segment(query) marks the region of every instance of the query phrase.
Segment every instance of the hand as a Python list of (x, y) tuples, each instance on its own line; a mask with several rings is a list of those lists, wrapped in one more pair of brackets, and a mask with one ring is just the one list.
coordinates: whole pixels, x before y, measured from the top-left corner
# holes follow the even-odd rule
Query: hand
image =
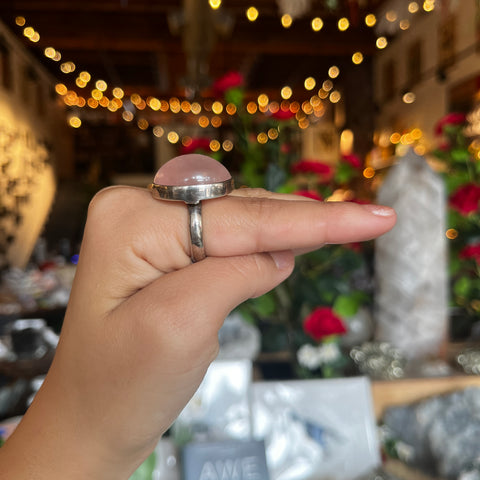
[(203, 202), (203, 232), (207, 259), (191, 264), (187, 209), (183, 203), (154, 200), (147, 190), (124, 187), (112, 187), (97, 194), (90, 206), (77, 272), (55, 359), (44, 384), (14, 435), (0, 451), (0, 477), (48, 479), (126, 479), (153, 449), (159, 439), (194, 393), (218, 350), (218, 331), (229, 312), (244, 300), (264, 294), (287, 278), (294, 267), (294, 254), (318, 248), (327, 243), (343, 243), (371, 239), (389, 230), (395, 223), (394, 211), (386, 207), (348, 203), (322, 203), (293, 196), (277, 195), (262, 191), (243, 189), (223, 198)]

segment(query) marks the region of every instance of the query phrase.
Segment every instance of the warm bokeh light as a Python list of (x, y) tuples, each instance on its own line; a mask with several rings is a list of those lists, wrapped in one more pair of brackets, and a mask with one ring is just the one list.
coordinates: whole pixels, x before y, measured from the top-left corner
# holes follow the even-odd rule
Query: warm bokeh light
[(345, 31), (348, 29), (350, 25), (349, 20), (345, 17), (343, 17), (338, 20), (338, 29), (341, 31)]
[(30, 38), (34, 35), (35, 31), (32, 27), (26, 27), (23, 31), (23, 35), (28, 38)]
[(48, 58), (52, 59), (55, 57), (56, 51), (53, 47), (46, 47), (44, 50), (44, 55)]
[(327, 92), (324, 88), (320, 88), (322, 89), (319, 89), (318, 94), (319, 98), (324, 99), (326, 99), (328, 96), (328, 90)]
[(54, 57), (51, 59), (57, 62), (60, 61), (62, 57), (61, 58), (61, 53), (58, 51), (56, 51)]
[(222, 121), (221, 117), (217, 116), (213, 116), (210, 121), (211, 125), (215, 128), (218, 128), (222, 125)]
[(401, 135), (397, 132), (395, 132), (390, 135), (390, 142), (393, 144), (397, 144), (399, 143), (401, 139)]
[(402, 101), (407, 104), (411, 104), (415, 102), (416, 98), (416, 95), (412, 92), (406, 92), (402, 97)]
[(457, 238), (458, 236), (458, 232), (456, 229), (452, 228), (451, 228), (446, 231), (446, 237), (451, 240), (453, 240)]
[(72, 72), (75, 71), (76, 67), (74, 63), (70, 61), (69, 62), (65, 62), (61, 64), (60, 69), (62, 72), (63, 73), (67, 74)]
[(368, 179), (373, 178), (375, 175), (375, 170), (371, 167), (366, 167), (363, 171), (363, 176)]
[(203, 128), (209, 127), (208, 126), (210, 122), (207, 116), (203, 115), (199, 117), (198, 122), (199, 126)]
[(175, 144), (179, 141), (179, 137), (178, 133), (174, 131), (170, 131), (167, 135), (167, 138), (170, 143)]
[(259, 12), (256, 8), (252, 6), (253, 7), (249, 7), (246, 12), (247, 19), (252, 22), (256, 20), (258, 18)]
[(388, 42), (386, 38), (387, 37), (382, 36), (380, 37), (378, 37), (376, 41), (376, 47), (379, 49), (383, 49), (387, 46)]
[(152, 98), (151, 98), (148, 104), (150, 108), (154, 111), (159, 111), (160, 109), (161, 103), (159, 99), (154, 97)]
[(97, 100), (93, 98), (89, 98), (87, 101), (87, 105), (91, 108), (94, 109), (98, 107), (99, 105), (98, 101)]
[(225, 108), (226, 112), (230, 115), (234, 115), (236, 113), (237, 109), (237, 107), (232, 103), (228, 103)]
[(431, 12), (434, 10), (435, 6), (435, 0), (425, 0), (423, 3), (423, 8), (425, 12)]
[(251, 101), (247, 104), (246, 109), (249, 114), (253, 114), (257, 112), (258, 108), (257, 104), (255, 102)]
[(324, 24), (322, 19), (320, 17), (316, 17), (312, 19), (311, 23), (311, 27), (313, 31), (317, 32), (321, 30)]
[(209, 146), (211, 151), (216, 152), (220, 150), (221, 146), (220, 142), (217, 140), (215, 139), (210, 141)]
[(363, 54), (360, 52), (355, 52), (352, 56), (352, 62), (357, 65), (362, 63), (363, 61)]
[(417, 2), (415, 1), (413, 1), (409, 3), (408, 8), (409, 13), (417, 13), (419, 10), (419, 6)]
[(75, 81), (76, 85), (80, 88), (85, 88), (87, 84), (88, 83), (84, 81), (79, 77), (77, 77)]
[(126, 110), (122, 113), (122, 117), (125, 121), (129, 122), (132, 121), (134, 117), (133, 113), (127, 110)]
[(258, 105), (262, 107), (266, 107), (267, 106), (269, 102), (269, 96), (263, 93), (259, 95), (257, 99)]
[(402, 19), (399, 23), (399, 25), (400, 29), (404, 31), (408, 29), (410, 26), (410, 21), (407, 19)]
[(153, 133), (155, 137), (159, 138), (163, 136), (164, 134), (164, 128), (158, 125), (153, 128)]
[(261, 144), (263, 144), (267, 143), (268, 139), (268, 137), (266, 133), (262, 132), (257, 135), (257, 142)]
[(121, 99), (124, 97), (124, 93), (123, 89), (119, 87), (115, 87), (112, 91), (113, 96), (116, 98)]
[(212, 105), (212, 109), (213, 113), (217, 114), (218, 116), (223, 110), (223, 106), (221, 102), (219, 101), (215, 101)]
[(26, 19), (22, 16), (17, 16), (15, 19), (15, 21), (16, 25), (20, 26), (24, 26), (26, 22)]
[(219, 8), (221, 6), (222, 0), (209, 0), (209, 4), (211, 8), (215, 10)]
[(103, 92), (106, 91), (107, 87), (107, 83), (103, 80), (102, 81), (101, 79), (96, 81), (95, 85), (97, 89)]
[(91, 76), (89, 72), (85, 71), (81, 71), (83, 72), (80, 72), (79, 77), (81, 80), (87, 83), (91, 80)]
[[(333, 82), (330, 80), (325, 80), (322, 85), (322, 89), (327, 92), (329, 92), (333, 87)], [(320, 98), (322, 98), (320, 95), (319, 93)]]
[(200, 104), (197, 102), (193, 102), (191, 105), (191, 112), (196, 115), (197, 115), (201, 112), (202, 108)]
[(341, 96), (340, 92), (335, 90), (336, 91), (331, 92), (331, 93), (329, 96), (329, 98), (330, 102), (335, 103), (337, 103), (341, 100)]
[(227, 152), (230, 152), (233, 148), (233, 142), (230, 140), (225, 140), (222, 145), (223, 150)]
[(304, 85), (305, 89), (310, 90), (312, 90), (316, 85), (316, 80), (312, 77), (307, 77), (304, 81)]
[(80, 118), (76, 116), (71, 116), (68, 121), (70, 126), (74, 128), (78, 128), (80, 127), (82, 123)]
[(183, 101), (182, 101), (180, 105), (182, 112), (187, 113), (189, 113), (191, 110), (191, 105), (189, 101), (185, 100)]
[(55, 89), (56, 93), (63, 96), (64, 94), (65, 96), (68, 90), (66, 86), (62, 83), (58, 83), (57, 85), (56, 83)]
[(373, 27), (376, 23), (376, 16), (373, 14), (367, 14), (365, 18), (365, 24), (369, 27)]
[(274, 140), (278, 138), (279, 133), (277, 129), (275, 128), (270, 128), (267, 133), (268, 137), (270, 140)]
[(318, 95), (314, 95), (310, 98), (309, 103), (313, 106), (311, 107), (318, 108), (322, 103), (322, 102)]
[(284, 14), (281, 18), (281, 23), (284, 28), (290, 28), (293, 22), (292, 16), (288, 14)]
[(93, 89), (91, 92), (91, 96), (98, 101), (102, 100), (103, 94), (100, 90), (96, 89)]
[(40, 41), (40, 37), (39, 33), (35, 31), (33, 35), (30, 38), (29, 36), (29, 40), (35, 43)]
[(388, 21), (392, 23), (396, 21), (398, 17), (397, 12), (394, 10), (390, 10), (386, 13), (385, 17), (387, 20)]
[(331, 66), (328, 71), (328, 73), (329, 77), (333, 79), (338, 77), (340, 72), (340, 69), (336, 66)]
[(284, 99), (288, 99), (292, 97), (293, 92), (290, 86), (284, 86), (281, 90), (281, 97)]

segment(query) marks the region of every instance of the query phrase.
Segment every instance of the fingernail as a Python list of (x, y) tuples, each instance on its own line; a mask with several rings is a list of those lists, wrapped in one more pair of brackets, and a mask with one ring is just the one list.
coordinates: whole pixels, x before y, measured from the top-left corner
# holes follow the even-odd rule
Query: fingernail
[(370, 204), (366, 204), (368, 205), (362, 205), (363, 208), (367, 210), (374, 215), (380, 216), (383, 217), (389, 217), (395, 215), (395, 211), (391, 208), (386, 206)]
[(276, 265), (279, 270), (282, 270), (287, 268), (291, 268), (294, 256), (293, 255), (291, 251), (281, 251), (279, 252), (269, 252), (269, 253)]

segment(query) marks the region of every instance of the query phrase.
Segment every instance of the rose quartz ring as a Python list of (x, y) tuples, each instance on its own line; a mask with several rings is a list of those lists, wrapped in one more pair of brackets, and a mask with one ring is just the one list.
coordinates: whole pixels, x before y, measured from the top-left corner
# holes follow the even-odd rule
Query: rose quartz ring
[(186, 203), (189, 213), (191, 248), (191, 259), (193, 263), (206, 258), (203, 240), (203, 235), (201, 201), (225, 196), (233, 190), (233, 180), (227, 169), (215, 159), (199, 154), (190, 154), (173, 158), (160, 168), (154, 178), (154, 183), (149, 185), (154, 198), (161, 200), (182, 201)]

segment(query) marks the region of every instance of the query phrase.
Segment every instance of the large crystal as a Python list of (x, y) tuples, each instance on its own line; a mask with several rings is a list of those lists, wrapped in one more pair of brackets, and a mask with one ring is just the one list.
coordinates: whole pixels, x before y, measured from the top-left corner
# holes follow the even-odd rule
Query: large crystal
[(380, 189), (378, 197), (378, 202), (392, 207), (396, 210), (398, 219), (395, 227), (376, 241), (375, 253), (376, 299), (376, 339), (387, 342), (400, 349), (407, 359), (432, 357), (437, 355), (447, 335), (448, 325), (447, 302), (447, 252), (445, 230), (445, 191), (443, 181), (430, 167), (424, 158), (410, 150), (390, 171)]

